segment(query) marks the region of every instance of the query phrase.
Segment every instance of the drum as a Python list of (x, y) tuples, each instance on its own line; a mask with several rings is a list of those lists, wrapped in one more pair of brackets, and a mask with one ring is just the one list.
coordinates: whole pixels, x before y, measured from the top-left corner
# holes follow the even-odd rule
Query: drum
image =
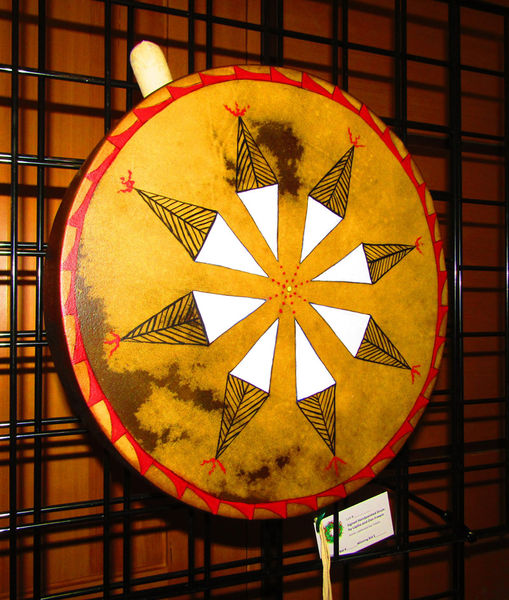
[(49, 245), (45, 289), (47, 330), (57, 367), (79, 412), (98, 426), (114, 448), (140, 474), (173, 497), (216, 514), (245, 518), (287, 517), (312, 511), (344, 497), (371, 479), (395, 456), (415, 427), (428, 401), (437, 375), (445, 336), (446, 280), (443, 251), (431, 197), (410, 155), (396, 136), (368, 108), (333, 85), (294, 70), (243, 66), (217, 69), (185, 77), (154, 92), (128, 113), (97, 147), (75, 179), (59, 211)]

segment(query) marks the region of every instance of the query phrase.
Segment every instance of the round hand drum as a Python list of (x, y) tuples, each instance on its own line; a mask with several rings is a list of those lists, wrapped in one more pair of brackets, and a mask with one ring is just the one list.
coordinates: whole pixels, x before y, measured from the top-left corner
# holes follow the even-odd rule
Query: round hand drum
[(222, 515), (251, 518), (285, 517), (309, 512), (345, 496), (375, 476), (391, 460), (413, 430), (429, 399), (437, 373), (445, 335), (446, 277), (437, 220), (429, 194), (411, 158), (399, 140), (363, 105), (331, 84), (292, 70), (263, 67), (229, 67), (189, 76), (157, 90), (129, 113), (95, 150), (72, 185), (58, 215), (49, 249), (47, 286), (47, 328), (61, 375), (116, 449), (140, 473), (167, 493), (195, 506)]

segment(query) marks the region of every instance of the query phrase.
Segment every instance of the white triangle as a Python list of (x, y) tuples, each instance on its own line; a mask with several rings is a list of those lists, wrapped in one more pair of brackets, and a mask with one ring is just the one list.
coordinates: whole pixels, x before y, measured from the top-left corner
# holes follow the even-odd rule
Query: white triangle
[(236, 193), (250, 214), (254, 221), (270, 248), (277, 260), (278, 257), (278, 184), (272, 185)]
[(194, 298), (206, 332), (209, 343), (211, 343), (229, 329), (253, 312), (263, 304), (265, 300), (246, 297), (242, 297), (193, 291)]
[(268, 393), (270, 388), (270, 384), (276, 341), (279, 321), (277, 319), (252, 347), (241, 361), (231, 372), (231, 374)]
[(370, 284), (372, 283), (365, 254), (363, 244), (361, 244), (342, 259), (334, 265), (313, 279), (313, 281), (331, 281), (342, 282), (365, 283)]
[(296, 383), (297, 401), (307, 398), (328, 388), (336, 383), (335, 381), (311, 345), (297, 321), (295, 321), (295, 339), (296, 361)]
[(202, 247), (195, 260), (198, 262), (221, 266), (267, 277), (267, 275), (261, 268), (230, 228), (221, 216), (218, 213)]
[(355, 357), (363, 340), (368, 323), (371, 316), (367, 314), (310, 303), (313, 307), (324, 319), (351, 354)]
[(342, 221), (342, 218), (330, 210), (319, 202), (308, 196), (308, 200), (301, 255), (301, 262), (306, 258), (315, 247)]

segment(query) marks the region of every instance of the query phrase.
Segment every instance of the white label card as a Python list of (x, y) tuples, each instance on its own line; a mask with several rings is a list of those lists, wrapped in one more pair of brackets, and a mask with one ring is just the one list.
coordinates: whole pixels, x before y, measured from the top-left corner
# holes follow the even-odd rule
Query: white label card
[[(338, 555), (351, 554), (389, 537), (394, 534), (391, 512), (387, 491), (339, 512), (338, 519), (339, 530), (338, 535)], [(332, 515), (323, 519), (330, 556), (333, 556), (334, 520)], [(319, 551), (321, 556), (320, 534), (315, 531)]]

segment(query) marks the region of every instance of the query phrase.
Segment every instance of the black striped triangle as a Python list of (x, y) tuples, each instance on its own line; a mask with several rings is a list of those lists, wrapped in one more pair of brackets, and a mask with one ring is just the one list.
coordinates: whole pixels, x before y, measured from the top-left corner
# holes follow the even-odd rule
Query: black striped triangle
[(229, 373), (227, 381), (222, 418), (216, 453), (216, 460), (221, 455), (248, 424), (260, 409), (265, 401), (268, 397), (269, 393), (262, 390), (255, 386)]
[(336, 386), (335, 384), (326, 389), (301, 400), (297, 402), (299, 408), (325, 443), (334, 456), (335, 454), (335, 441), (336, 429), (335, 406), (335, 392)]
[(345, 217), (348, 199), (351, 174), (355, 146), (351, 147), (313, 188), (309, 194), (309, 196), (342, 218)]
[(377, 324), (372, 317), (370, 317), (364, 336), (355, 358), (384, 365), (406, 369), (410, 369), (410, 366), (402, 355)]
[(189, 253), (194, 260), (201, 249), (217, 215), (216, 211), (211, 210), (167, 197), (137, 189), (138, 193), (157, 216)]
[(364, 243), (363, 247), (372, 283), (375, 283), (382, 277), (414, 249), (416, 245), (392, 244), (368, 244)]
[(150, 343), (171, 344), (210, 345), (209, 343), (202, 320), (192, 293), (189, 293), (167, 306), (133, 329), (120, 339), (123, 341), (130, 341)]
[(277, 179), (271, 168), (263, 155), (243, 120), (239, 116), (238, 123), (237, 150), (236, 181), (236, 191), (240, 192), (272, 185), (277, 183)]

